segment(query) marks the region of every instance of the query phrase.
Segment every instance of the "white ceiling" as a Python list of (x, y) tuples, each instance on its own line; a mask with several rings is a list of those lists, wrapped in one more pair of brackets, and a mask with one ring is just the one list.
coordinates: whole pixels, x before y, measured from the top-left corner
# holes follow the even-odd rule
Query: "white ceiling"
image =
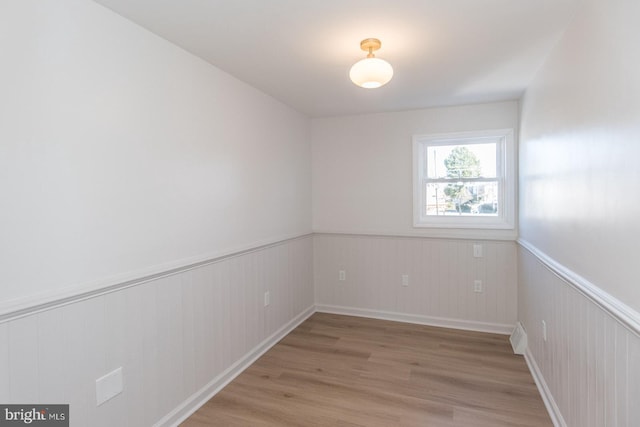
[[(189, 51), (225, 71), (312, 117), (402, 110), (513, 99), (518, 99), (570, 19), (576, 0), (293, 0), (95, 0), (116, 12)], [(348, 77), (349, 66), (365, 56), (358, 43), (369, 36), (381, 39), (383, 47), (376, 54), (393, 64), (395, 75), (391, 82), (379, 89), (363, 89), (352, 84)]]

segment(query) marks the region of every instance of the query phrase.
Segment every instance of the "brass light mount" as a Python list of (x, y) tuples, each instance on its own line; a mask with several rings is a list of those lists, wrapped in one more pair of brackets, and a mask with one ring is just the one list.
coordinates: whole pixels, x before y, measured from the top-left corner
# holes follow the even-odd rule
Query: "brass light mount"
[(369, 38), (362, 40), (360, 44), (361, 49), (365, 51), (368, 51), (367, 58), (372, 58), (375, 56), (373, 52), (381, 48), (381, 42), (379, 39), (373, 38)]

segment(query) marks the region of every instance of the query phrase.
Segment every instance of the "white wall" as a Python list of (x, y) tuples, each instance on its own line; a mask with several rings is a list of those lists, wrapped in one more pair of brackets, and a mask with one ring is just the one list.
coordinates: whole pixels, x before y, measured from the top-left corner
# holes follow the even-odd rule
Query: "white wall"
[[(494, 103), (399, 112), (312, 119), (313, 204), (313, 230), (319, 232), (328, 232), (428, 236), (450, 236), (451, 232), (445, 229), (413, 229), (412, 135), (423, 134), (508, 128), (518, 129), (518, 102)], [(492, 231), (488, 233), (477, 230), (465, 230), (465, 238), (515, 238), (515, 231)]]
[(520, 236), (554, 259), (633, 308), (640, 312), (640, 289), (637, 271), (640, 231), (640, 198), (637, 193), (640, 182), (640, 169), (637, 164), (640, 157), (640, 77), (640, 50), (638, 44), (640, 33), (637, 18), (640, 14), (640, 3), (627, 0), (585, 0), (568, 30), (526, 93), (522, 108), (522, 127), (520, 151)]
[[(190, 270), (185, 270), (130, 287), (0, 323), (0, 401), (6, 404), (65, 403), (70, 405), (70, 426), (75, 427), (114, 427), (170, 426), (196, 409), (265, 350), (313, 312), (312, 257), (312, 236), (307, 236), (216, 261)], [(123, 373), (123, 392), (100, 406), (96, 405), (95, 380), (120, 366)], [(271, 305), (263, 307), (264, 291), (270, 291)]]
[[(640, 77), (640, 26), (636, 23), (640, 12), (640, 3), (627, 0), (585, 0), (580, 3), (576, 16), (525, 94), (522, 109), (520, 148), (520, 233), (518, 315), (529, 335), (528, 358), (559, 425), (586, 427), (635, 426), (640, 418), (640, 374), (637, 363), (640, 358), (640, 291), (637, 277), (640, 200), (636, 194), (640, 178), (637, 160), (640, 156)], [(542, 321), (547, 323), (548, 338), (543, 340)]]
[[(312, 119), (313, 209), (314, 249), (314, 283), (319, 310), (386, 318), (446, 326), (506, 333), (516, 323), (516, 248), (514, 242), (516, 230), (457, 230), (413, 228), (412, 135), (423, 134), (509, 128), (518, 129), (518, 102), (495, 103), (342, 117)], [(486, 257), (479, 259), (473, 257), (473, 242), (484, 245)], [(474, 280), (483, 280), (484, 293), (474, 293)], [(409, 274), (410, 285), (404, 288), (400, 282), (403, 274)], [(340, 268), (347, 272), (347, 281), (337, 281)]]
[(0, 253), (1, 313), (51, 299), (107, 285), (230, 252), (311, 232), (309, 120), (295, 111), (89, 0), (8, 0), (0, 3), (0, 166)]
[[(89, 0), (12, 0), (0, 2), (0, 268), (0, 403), (70, 403), (71, 426), (125, 426), (174, 425), (313, 311), (313, 302), (309, 119)], [(94, 380), (122, 366), (124, 388), (121, 394), (97, 407)], [(271, 304), (264, 307), (264, 293), (269, 291)]]
[[(507, 241), (471, 241), (459, 239), (442, 239), (407, 237), (321, 234), (314, 236), (314, 269), (315, 299), (319, 311), (359, 315), (448, 327), (510, 334), (517, 320), (516, 254), (515, 243)], [(481, 244), (484, 257), (473, 258), (473, 243)], [(474, 291), (474, 280), (482, 281), (483, 291), (479, 293)], [(408, 287), (402, 284), (402, 275), (408, 275)], [(344, 281), (339, 280), (340, 269), (347, 273)]]

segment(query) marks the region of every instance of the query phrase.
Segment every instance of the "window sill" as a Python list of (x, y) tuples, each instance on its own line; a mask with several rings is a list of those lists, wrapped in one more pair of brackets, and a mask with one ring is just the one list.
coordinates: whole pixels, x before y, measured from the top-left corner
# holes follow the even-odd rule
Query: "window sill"
[(515, 228), (512, 222), (495, 218), (479, 218), (452, 216), (442, 216), (430, 218), (419, 222), (414, 222), (413, 227), (417, 229), (425, 229), (440, 228), (456, 230), (459, 229), (501, 230), (514, 230)]

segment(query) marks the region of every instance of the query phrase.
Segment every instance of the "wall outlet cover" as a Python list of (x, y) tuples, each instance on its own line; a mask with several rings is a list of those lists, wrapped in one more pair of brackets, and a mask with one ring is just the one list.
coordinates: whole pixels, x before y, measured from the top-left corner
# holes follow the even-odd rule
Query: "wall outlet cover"
[(473, 247), (473, 255), (475, 258), (479, 258), (483, 257), (483, 248), (481, 244), (474, 244)]
[(404, 274), (403, 276), (402, 274), (402, 286), (404, 287), (408, 287), (409, 285), (409, 275)]

